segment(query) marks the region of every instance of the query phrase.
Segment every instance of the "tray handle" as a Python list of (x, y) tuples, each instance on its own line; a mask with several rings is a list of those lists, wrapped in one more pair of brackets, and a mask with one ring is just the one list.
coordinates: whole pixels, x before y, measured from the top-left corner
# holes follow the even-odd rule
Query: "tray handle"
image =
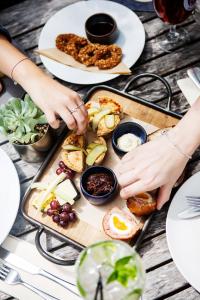
[(56, 256), (51, 255), (42, 247), (40, 239), (43, 232), (44, 232), (45, 229), (42, 225), (38, 230), (35, 237), (35, 241), (36, 247), (39, 253), (45, 258), (51, 262), (55, 263), (55, 264), (68, 266), (70, 265), (74, 265), (76, 260), (73, 259), (65, 260), (54, 257)]
[[(139, 79), (142, 78), (147, 77), (152, 78), (158, 80), (163, 83), (167, 91), (168, 97), (167, 106), (166, 104), (166, 109), (167, 111), (171, 111), (172, 95), (172, 91), (170, 86), (167, 80), (161, 76), (158, 75), (153, 73), (142, 73), (138, 75), (131, 78), (128, 83), (127, 83), (123, 89), (123, 92), (129, 94), (130, 89), (133, 83)], [(139, 97), (135, 95), (134, 96), (135, 98), (140, 101), (150, 102), (149, 100)]]

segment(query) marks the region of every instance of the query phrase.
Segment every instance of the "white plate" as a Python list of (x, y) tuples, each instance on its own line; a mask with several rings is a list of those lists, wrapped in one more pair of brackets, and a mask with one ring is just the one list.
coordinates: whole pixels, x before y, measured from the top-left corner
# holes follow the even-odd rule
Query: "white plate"
[(166, 229), (167, 233), (167, 240), (170, 252), (175, 263), (177, 267), (182, 274), (189, 283), (200, 293), (200, 277), (199, 273), (200, 267), (200, 216), (192, 219), (184, 220), (178, 218), (178, 214), (182, 211), (187, 208), (185, 197), (187, 195), (200, 195), (200, 171), (186, 181), (183, 185), (178, 191), (174, 197), (170, 206), (167, 217)]
[[(120, 32), (118, 40), (115, 42), (122, 48), (123, 54), (123, 61), (129, 68), (137, 61), (143, 50), (145, 42), (145, 33), (143, 25), (135, 13), (123, 5), (110, 1), (97, 0), (91, 1), (82, 1), (68, 6), (59, 11), (53, 16), (48, 21), (43, 28), (39, 40), (39, 49), (51, 48), (55, 47), (55, 40), (57, 35), (61, 33), (74, 33), (85, 37), (84, 25), (87, 18), (91, 15), (100, 12), (104, 12), (113, 16), (117, 23)], [(95, 84), (107, 81), (117, 77), (120, 75), (114, 74), (93, 73), (84, 71), (63, 65), (48, 58), (41, 56), (41, 59), (46, 68), (57, 77), (65, 81), (77, 84)]]
[(0, 244), (3, 242), (9, 233), (15, 220), (18, 211), (20, 200), (20, 186), (18, 176), (14, 165), (10, 159), (4, 151), (0, 148)]

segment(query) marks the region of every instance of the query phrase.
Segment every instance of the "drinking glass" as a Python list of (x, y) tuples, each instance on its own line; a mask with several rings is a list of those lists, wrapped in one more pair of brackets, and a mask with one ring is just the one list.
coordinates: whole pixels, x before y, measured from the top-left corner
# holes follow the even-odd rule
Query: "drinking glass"
[(174, 47), (179, 45), (177, 43), (182, 42), (189, 41), (189, 35), (186, 29), (184, 28), (177, 28), (176, 24), (177, 25), (181, 23), (187, 19), (192, 13), (195, 7), (195, 4), (196, 0), (172, 0), (174, 1), (166, 0), (153, 0), (155, 10), (160, 19), (164, 22), (168, 24), (170, 24), (170, 28), (169, 32), (165, 35), (163, 39), (160, 40), (159, 45), (163, 50), (167, 52), (171, 52)]
[(87, 300), (129, 300), (139, 300), (144, 289), (145, 275), (141, 259), (134, 249), (124, 242), (118, 241), (103, 241), (90, 246), (81, 252), (76, 263), (77, 279), (77, 286), (82, 297)]

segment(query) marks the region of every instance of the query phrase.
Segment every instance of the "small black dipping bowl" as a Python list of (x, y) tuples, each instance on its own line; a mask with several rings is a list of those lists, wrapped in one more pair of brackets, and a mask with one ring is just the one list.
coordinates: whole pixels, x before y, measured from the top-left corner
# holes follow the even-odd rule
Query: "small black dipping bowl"
[[(84, 196), (91, 204), (96, 205), (101, 205), (107, 203), (113, 199), (117, 190), (118, 182), (117, 184), (117, 179), (114, 173), (111, 169), (101, 166), (93, 166), (89, 168), (82, 174), (80, 181), (80, 185), (81, 191)], [(104, 195), (96, 196), (95, 196), (91, 194), (87, 191), (86, 184), (88, 177), (92, 174), (97, 174), (100, 173), (105, 173), (111, 175), (113, 179), (113, 189), (108, 193)]]
[(115, 21), (112, 16), (109, 15), (104, 13), (98, 13), (91, 16), (86, 20), (85, 27), (86, 34), (89, 41), (93, 43), (106, 44), (113, 44), (117, 38), (119, 33), (116, 22)]
[(144, 144), (147, 140), (147, 134), (144, 128), (140, 125), (134, 122), (126, 122), (117, 126), (117, 127), (114, 131), (112, 137), (112, 145), (114, 150), (117, 155), (122, 156), (128, 153), (122, 150), (117, 146), (117, 142), (118, 138), (125, 134), (130, 133), (134, 134), (140, 138), (141, 140), (141, 144)]

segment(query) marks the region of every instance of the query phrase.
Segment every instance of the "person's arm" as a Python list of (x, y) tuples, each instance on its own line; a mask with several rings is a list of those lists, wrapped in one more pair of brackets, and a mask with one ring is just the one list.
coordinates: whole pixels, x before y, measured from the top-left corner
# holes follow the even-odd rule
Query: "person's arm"
[[(166, 136), (162, 136), (137, 148), (133, 151), (125, 155), (117, 167), (116, 171), (119, 183), (121, 186), (121, 197), (126, 199), (139, 193), (147, 191), (151, 191), (160, 187), (157, 202), (157, 208), (160, 209), (169, 198), (172, 188), (182, 173), (186, 165), (189, 158), (200, 144), (200, 99), (199, 97), (188, 112), (176, 126), (168, 132), (169, 141)], [(179, 145), (177, 149), (173, 144)]]
[[(11, 44), (5, 36), (0, 35), (0, 72), (1, 72), (10, 77), (12, 76), (15, 81), (20, 84), (33, 100), (44, 112), (50, 125), (54, 128), (58, 128), (60, 123), (58, 119), (59, 116), (65, 121), (69, 129), (76, 130), (79, 135), (84, 132), (87, 126), (87, 112), (79, 95), (75, 92), (47, 76), (44, 72), (31, 61), (27, 59), (23, 61), (20, 61), (27, 57)], [(13, 67), (19, 62), (21, 62), (13, 69)]]

